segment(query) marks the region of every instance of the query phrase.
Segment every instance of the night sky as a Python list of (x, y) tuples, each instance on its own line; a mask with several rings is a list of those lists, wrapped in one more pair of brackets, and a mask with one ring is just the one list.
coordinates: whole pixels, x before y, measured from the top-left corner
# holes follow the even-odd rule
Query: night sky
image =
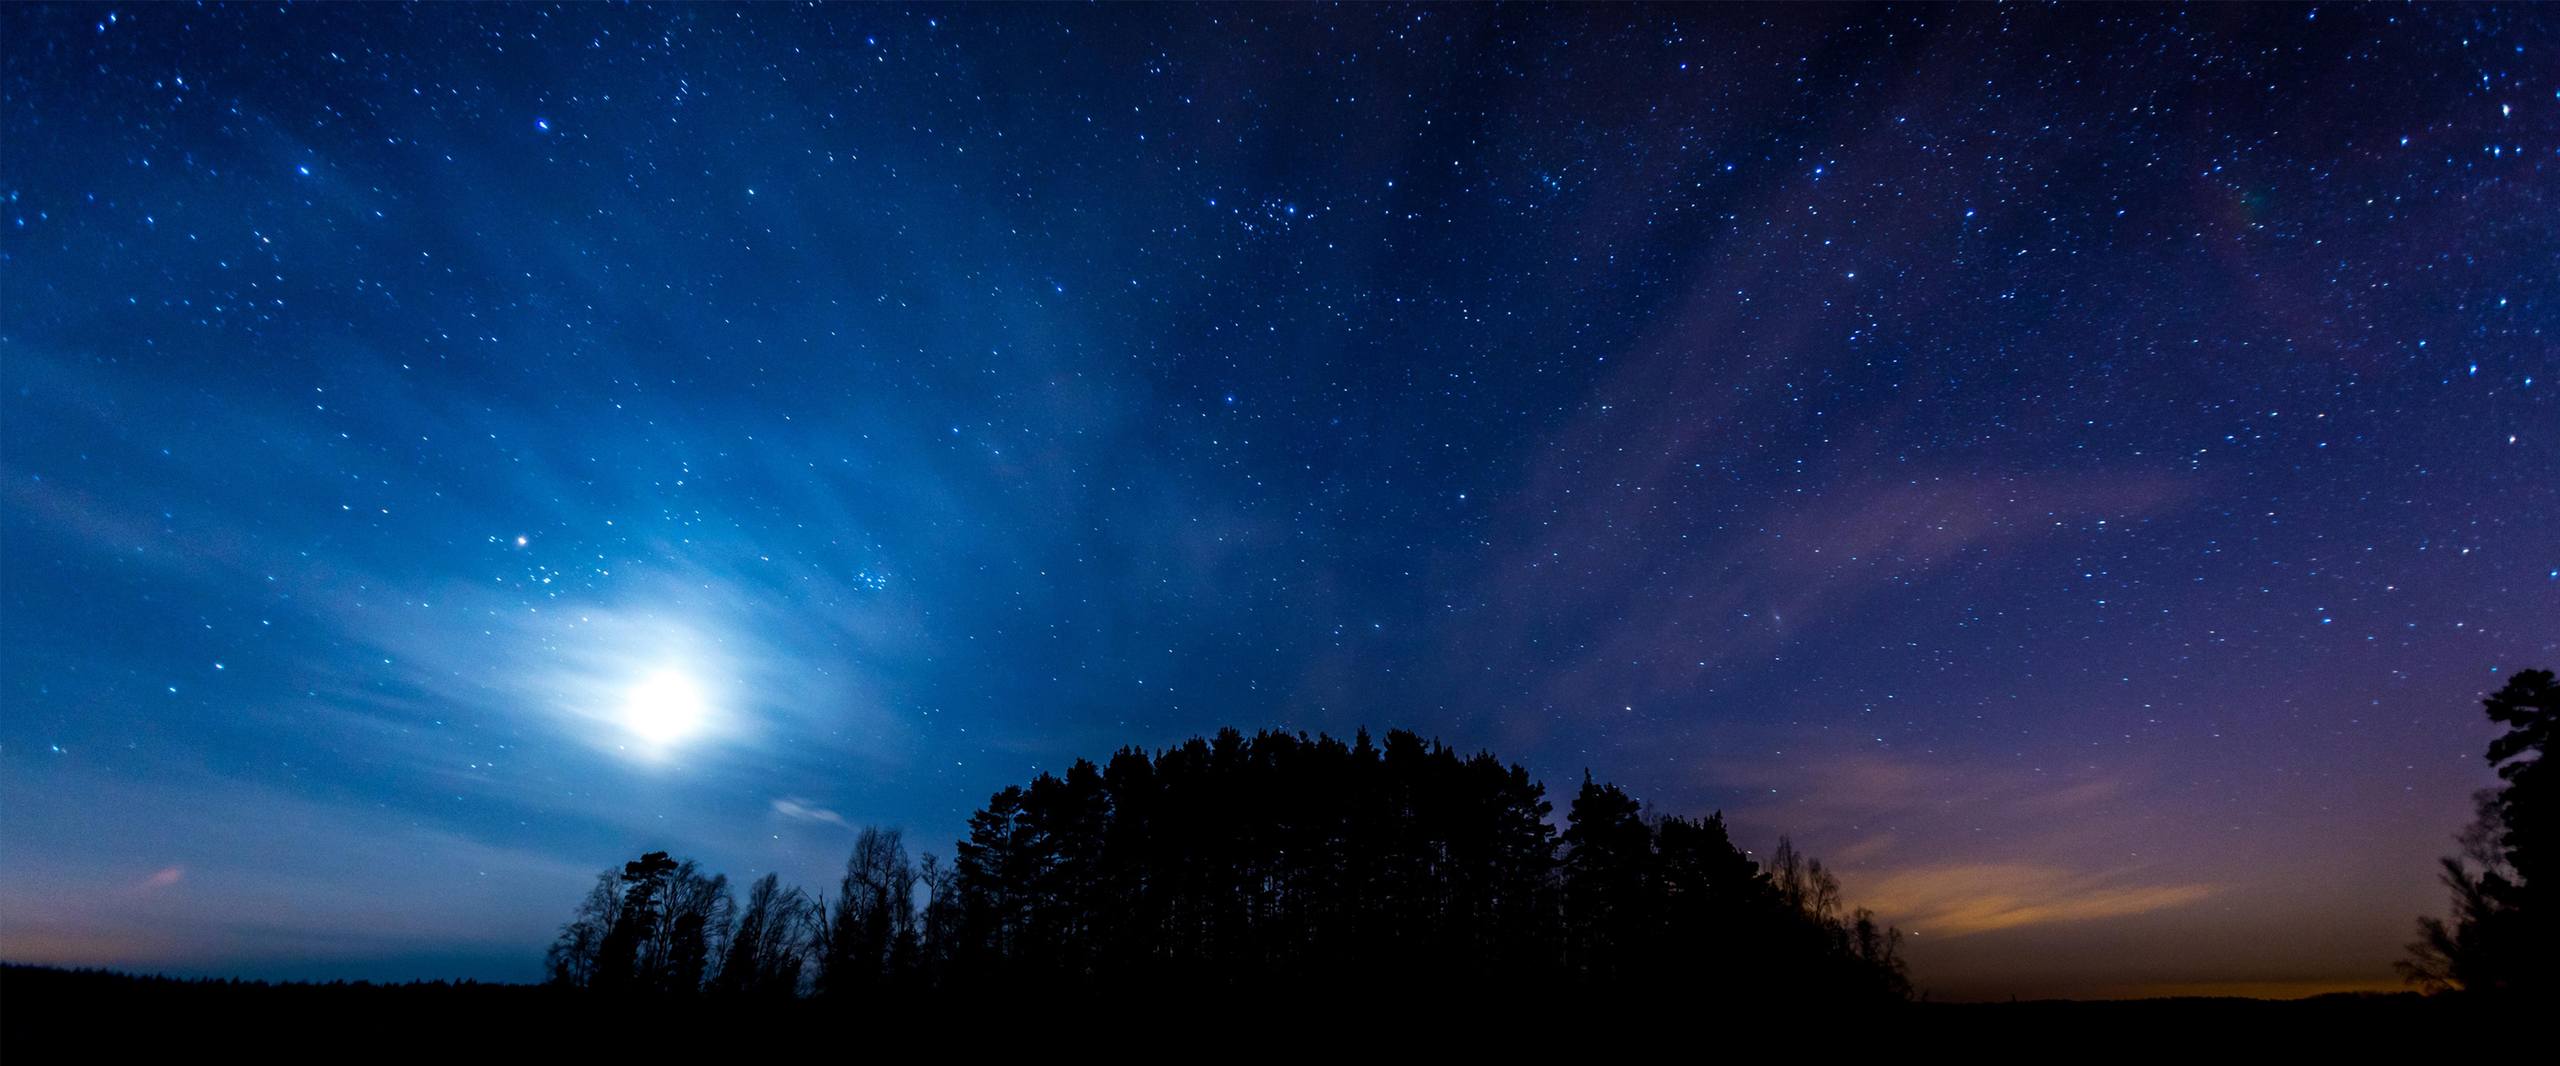
[(2383, 987), (2486, 771), (2480, 695), (2560, 653), (2560, 14), (2520, 8), (1038, 8), (10, 7), (0, 11), (0, 403), (0, 958), (220, 975), (525, 979), (594, 871), (655, 848), (825, 889), (865, 823), (942, 853), (989, 792), (1073, 761), (1217, 729), (1412, 730), (1523, 762), (1563, 799), (1586, 767), (1671, 813), (1727, 812), (1748, 848), (1789, 833), (1907, 931), (1916, 982), (1941, 998)]

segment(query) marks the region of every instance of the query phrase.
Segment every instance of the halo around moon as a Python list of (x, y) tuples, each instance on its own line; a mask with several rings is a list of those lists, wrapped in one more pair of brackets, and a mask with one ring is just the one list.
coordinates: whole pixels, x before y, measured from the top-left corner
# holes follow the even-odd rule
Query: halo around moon
[(622, 724), (637, 738), (654, 746), (664, 746), (683, 739), (701, 730), (710, 714), (710, 704), (701, 685), (689, 675), (675, 669), (659, 669), (648, 674), (632, 685), (625, 694), (621, 709)]

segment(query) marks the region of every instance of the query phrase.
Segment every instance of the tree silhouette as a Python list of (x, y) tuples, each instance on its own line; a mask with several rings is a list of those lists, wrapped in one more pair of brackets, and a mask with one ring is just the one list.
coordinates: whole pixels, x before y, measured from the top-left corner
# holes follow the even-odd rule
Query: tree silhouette
[(1570, 808), (1563, 841), (1568, 849), (1563, 868), (1564, 923), (1570, 951), (1566, 963), (1572, 972), (1586, 981), (1608, 985), (1632, 976), (1643, 967), (1639, 958), (1659, 917), (1652, 909), (1664, 884), (1653, 876), (1654, 846), (1652, 831), (1642, 822), (1640, 805), (1615, 786), (1595, 783), (1586, 770), (1585, 779)]
[(916, 876), (899, 830), (862, 829), (842, 877), (820, 960), (816, 989), (824, 995), (857, 995), (878, 990), (890, 974), (893, 949), (902, 938), (912, 945), (914, 933), (912, 897)]
[(2505, 686), (2483, 701), (2488, 717), (2509, 730), (2490, 744), (2486, 756), (2505, 785), (2475, 794), (2475, 821), (2458, 838), (2462, 853), (2440, 859), (2440, 878), (2454, 897), (2450, 920), (2423, 916), (2419, 921), (2420, 936), (2399, 968), (2408, 980), (2430, 991), (2456, 990), (2483, 996), (2548, 998), (2555, 990), (2555, 971), (2560, 964), (2560, 911), (2550, 898), (2560, 887), (2560, 870), (2552, 869), (2560, 824), (2555, 795), (2560, 789), (2546, 754), (2560, 711), (2560, 685), (2550, 670), (2525, 670), (2511, 677)]
[(677, 862), (664, 852), (651, 852), (615, 871), (605, 871), (556, 939), (547, 956), (547, 972), (554, 983), (612, 992), (691, 993), (701, 991), (710, 975), (710, 962), (726, 950), (733, 927), (733, 905), (725, 876), (705, 876), (694, 861)]
[(581, 988), (594, 986), (607, 933), (618, 925), (623, 895), (618, 889), (616, 875), (610, 871), (600, 875), (562, 930), (546, 955), (546, 972), (551, 983)]
[(607, 992), (649, 988), (641, 969), (647, 961), (646, 940), (659, 923), (659, 898), (667, 880), (680, 866), (664, 852), (653, 852), (625, 865), (621, 878), (623, 889), (620, 908), (601, 941), (590, 986)]
[(781, 887), (778, 874), (768, 873), (752, 885), (712, 987), (723, 994), (756, 999), (785, 998), (798, 992), (818, 908), (798, 889)]
[(1898, 934), (1862, 910), (1844, 915), (1838, 879), (1783, 840), (1767, 870), (1734, 845), (1722, 818), (1649, 817), (1635, 798), (1586, 774), (1558, 833), (1543, 785), (1485, 752), (1469, 756), (1406, 731), (1352, 739), (1227, 729), (1151, 755), (1132, 748), (998, 791), (972, 817), (951, 863), (910, 861), (898, 830), (861, 830), (830, 906), (762, 877), (733, 917), (725, 882), (658, 852), (601, 877), (551, 950), (554, 981), (608, 993), (685, 994), (705, 987), (727, 996), (789, 998), (812, 964), (811, 991), (838, 1001), (928, 987), (999, 994), (1023, 987), (1206, 994), (1224, 990), (1327, 988), (1347, 993), (1475, 992), (1510, 995), (1532, 988), (1839, 1003), (1907, 998)]

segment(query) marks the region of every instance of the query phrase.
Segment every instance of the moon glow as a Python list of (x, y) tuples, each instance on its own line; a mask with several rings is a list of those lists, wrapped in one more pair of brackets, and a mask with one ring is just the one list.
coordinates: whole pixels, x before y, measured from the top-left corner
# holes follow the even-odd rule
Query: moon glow
[(650, 674), (632, 686), (626, 694), (622, 710), (623, 725), (635, 736), (653, 745), (663, 746), (682, 739), (700, 730), (709, 714), (709, 704), (701, 686), (682, 671), (663, 669)]

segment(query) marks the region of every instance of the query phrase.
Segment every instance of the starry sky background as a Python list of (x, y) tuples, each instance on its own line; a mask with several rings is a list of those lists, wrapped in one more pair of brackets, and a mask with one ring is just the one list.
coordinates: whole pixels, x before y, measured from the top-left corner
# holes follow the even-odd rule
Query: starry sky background
[[(988, 792), (1073, 760), (1234, 725), (1333, 731), (1400, 726), (1521, 761), (1559, 790), (1587, 767), (1671, 812), (1727, 811), (1748, 847), (1791, 834), (1906, 930), (1918, 983), (1941, 997), (2382, 987), (2485, 771), (2479, 697), (2514, 669), (2560, 662), (2559, 16), (2534, 7), (1866, 8), (243, 8), (11, 6), (0, 10), (0, 386), (0, 847), (0, 958), (215, 974), (523, 979), (593, 872), (649, 848), (824, 887), (865, 823), (943, 853)], [(698, 677), (718, 712), (700, 736), (648, 750), (615, 720), (619, 692), (660, 668)]]

